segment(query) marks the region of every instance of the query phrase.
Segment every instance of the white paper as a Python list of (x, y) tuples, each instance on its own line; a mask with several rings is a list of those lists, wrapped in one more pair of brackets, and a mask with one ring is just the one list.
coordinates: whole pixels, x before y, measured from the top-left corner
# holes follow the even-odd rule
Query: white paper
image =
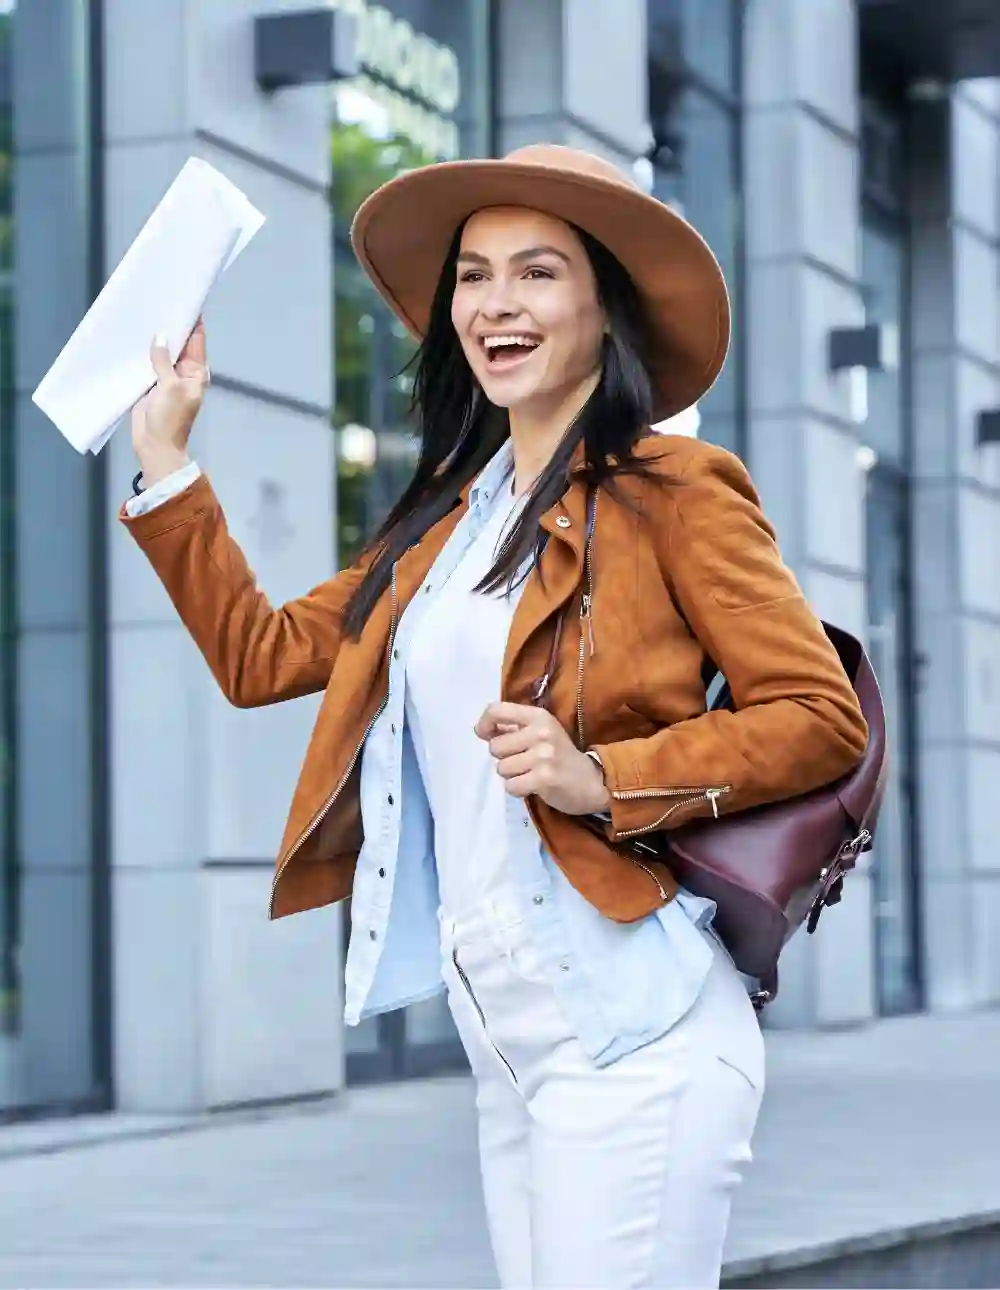
[(78, 452), (99, 452), (125, 415), (156, 381), (148, 352), (155, 334), (164, 334), (172, 360), (176, 361), (202, 312), (211, 289), (263, 225), (264, 217), (238, 188), (204, 160), (194, 157), (188, 160), (31, 397)]

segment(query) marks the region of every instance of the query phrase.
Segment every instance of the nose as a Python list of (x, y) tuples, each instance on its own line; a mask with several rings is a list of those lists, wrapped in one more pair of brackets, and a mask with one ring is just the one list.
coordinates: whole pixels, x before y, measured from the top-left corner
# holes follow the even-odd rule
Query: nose
[(511, 285), (506, 278), (499, 274), (490, 281), (481, 303), (481, 311), (484, 316), (494, 321), (507, 320), (521, 312), (521, 307), (511, 290)]

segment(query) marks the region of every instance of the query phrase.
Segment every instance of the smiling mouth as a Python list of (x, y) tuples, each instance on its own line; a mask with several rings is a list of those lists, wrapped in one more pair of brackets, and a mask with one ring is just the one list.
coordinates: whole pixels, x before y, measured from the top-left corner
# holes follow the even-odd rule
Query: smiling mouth
[(512, 333), (508, 335), (487, 336), (480, 340), (491, 369), (505, 369), (516, 365), (531, 355), (542, 343), (542, 337), (521, 333)]

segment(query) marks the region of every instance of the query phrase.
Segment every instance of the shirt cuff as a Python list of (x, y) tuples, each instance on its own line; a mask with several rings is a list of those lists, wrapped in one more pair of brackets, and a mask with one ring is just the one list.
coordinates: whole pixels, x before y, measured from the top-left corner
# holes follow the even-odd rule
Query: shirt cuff
[[(604, 823), (612, 823), (612, 815), (610, 811), (591, 812), (591, 817)], [(585, 754), (593, 760), (601, 770), (603, 775), (605, 770), (603, 761), (598, 753), (591, 749), (585, 749)]]
[(165, 477), (140, 494), (129, 499), (125, 505), (126, 514), (131, 518), (143, 515), (186, 490), (202, 475), (196, 462), (192, 461)]

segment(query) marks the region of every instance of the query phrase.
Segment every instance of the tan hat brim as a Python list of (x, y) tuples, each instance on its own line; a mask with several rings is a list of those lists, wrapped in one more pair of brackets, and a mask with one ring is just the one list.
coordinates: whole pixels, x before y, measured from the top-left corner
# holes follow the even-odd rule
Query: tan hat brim
[(696, 231), (675, 212), (632, 185), (544, 165), (497, 160), (474, 160), (442, 163), (403, 173), (377, 190), (359, 207), (351, 233), (355, 254), (385, 301), (416, 338), (424, 336), (435, 290), (456, 229), (472, 214), (487, 207), (519, 206), (542, 211), (577, 225), (604, 244), (630, 274), (645, 304), (652, 340), (651, 369), (656, 401), (654, 420), (659, 421), (690, 407), (710, 388), (722, 367), (730, 338), (730, 307), (724, 279), (714, 255)]

